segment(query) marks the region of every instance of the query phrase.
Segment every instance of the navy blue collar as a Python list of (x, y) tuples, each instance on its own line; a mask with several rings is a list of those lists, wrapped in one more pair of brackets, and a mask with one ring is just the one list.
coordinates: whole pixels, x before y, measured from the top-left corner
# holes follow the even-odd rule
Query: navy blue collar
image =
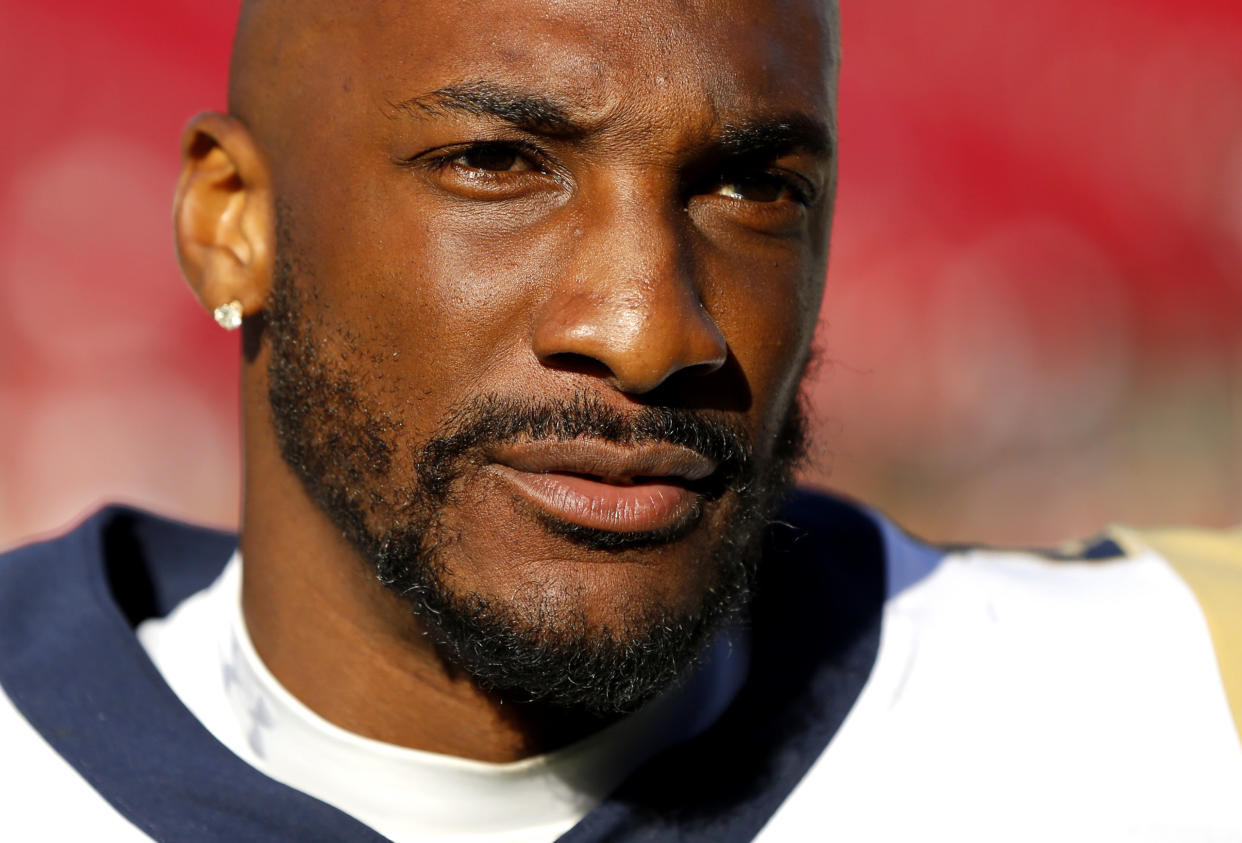
[[(165, 841), (381, 841), (385, 838), (337, 809), (264, 776), (221, 745), (178, 700), (149, 659), (132, 631), (143, 618), (162, 616), (215, 579), (237, 544), (235, 536), (180, 524), (129, 509), (109, 507), (59, 539), (22, 548), (0, 558), (0, 686), (42, 737), (124, 816), (153, 839)], [(875, 660), (884, 590), (884, 548), (877, 525), (856, 509), (822, 496), (799, 494), (772, 535), (752, 606), (752, 670), (732, 706), (710, 730), (655, 757), (628, 778), (609, 798), (560, 839), (566, 843), (709, 840), (721, 843), (751, 840), (824, 749), (858, 696)]]

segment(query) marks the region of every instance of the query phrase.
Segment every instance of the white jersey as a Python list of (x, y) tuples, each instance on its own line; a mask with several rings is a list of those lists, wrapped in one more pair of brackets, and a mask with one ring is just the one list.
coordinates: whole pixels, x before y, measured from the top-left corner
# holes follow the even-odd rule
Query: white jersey
[[(1034, 554), (975, 550), (922, 558), (891, 580), (878, 655), (871, 676), (841, 728), (759, 837), (761, 841), (811, 840), (1130, 841), (1242, 841), (1242, 753), (1211, 627), (1191, 587), (1171, 562), (1132, 532), (1114, 531), (1118, 555), (1098, 560), (1052, 559)], [(1232, 572), (1235, 599), (1242, 599), (1242, 537), (1178, 535), (1178, 545), (1214, 544), (1234, 557), (1198, 563)], [(1242, 604), (1225, 607), (1237, 632)]]
[[(509, 779), (525, 796), (508, 805), (504, 771), (470, 768), (496, 789), (445, 786), (434, 809), (439, 837), (419, 837), (433, 815), (414, 798), (373, 814), (349, 795), (351, 778), (456, 769), (452, 760), (336, 735), (359, 753), (343, 761), (308, 763), (306, 776), (253, 753), (247, 705), (236, 706), (237, 664), (230, 679), (228, 649), (196, 649), (198, 638), (229, 634), (206, 608), (236, 539), (120, 509), (107, 510), (61, 539), (0, 556), (0, 840), (480, 840), (470, 821), (443, 830), (456, 815), (486, 817), (494, 840), (906, 841), (1242, 841), (1242, 534), (1110, 532), (1093, 543), (1055, 554), (939, 549), (912, 540), (880, 517), (827, 498), (803, 494), (793, 502), (764, 562), (744, 639), (730, 641), (729, 658), (708, 660), (714, 674), (672, 693), (660, 716), (622, 723), (622, 740), (597, 739), (563, 777)], [(541, 835), (518, 837), (519, 817), (545, 802), (563, 813)], [(406, 772), (375, 773), (368, 751), (414, 763)], [(322, 724), (295, 710), (309, 755)], [(551, 756), (526, 766), (565, 761)]]

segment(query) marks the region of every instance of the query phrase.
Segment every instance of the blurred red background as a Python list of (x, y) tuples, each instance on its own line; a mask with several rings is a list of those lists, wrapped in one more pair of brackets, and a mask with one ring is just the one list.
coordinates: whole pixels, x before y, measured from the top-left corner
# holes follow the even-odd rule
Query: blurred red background
[[(818, 369), (809, 385), (820, 444), (806, 479), (868, 500), (931, 539), (1043, 543), (1091, 531), (1104, 522), (1228, 524), (1242, 519), (1242, 6), (1237, 0), (843, 0), (845, 66), (841, 94), (841, 186)], [(238, 508), (237, 339), (218, 330), (178, 279), (168, 215), (181, 127), (194, 110), (222, 107), (235, 0), (129, 0), (37, 3), (0, 0), (0, 83), (9, 129), (0, 133), (0, 547), (58, 527), (104, 500), (125, 500), (198, 521), (234, 525)]]

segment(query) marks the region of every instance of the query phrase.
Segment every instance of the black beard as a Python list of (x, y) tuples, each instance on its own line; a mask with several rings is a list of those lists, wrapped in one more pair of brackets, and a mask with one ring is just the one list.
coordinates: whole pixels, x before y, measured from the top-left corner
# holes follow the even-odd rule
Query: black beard
[[(747, 435), (713, 413), (655, 406), (624, 414), (585, 393), (568, 402), (483, 395), (456, 411), (419, 450), (404, 441), (401, 423), (369, 403), (348, 366), (323, 360), (295, 279), (308, 280), (306, 271), (295, 274), (287, 236), (282, 236), (264, 334), (270, 342), (269, 397), (275, 431), (283, 456), (312, 498), (372, 566), (379, 580), (407, 601), (448, 662), (466, 670), (481, 687), (520, 701), (536, 701), (603, 714), (631, 711), (672, 683), (695, 663), (709, 638), (744, 607), (766, 526), (790, 483), (793, 467), (804, 452), (804, 424), (799, 404), (793, 402), (773, 456), (757, 467)], [(720, 463), (720, 468), (700, 491), (703, 500), (727, 507), (729, 532), (716, 536), (710, 560), (712, 579), (699, 604), (687, 612), (657, 604), (638, 607), (615, 628), (592, 629), (580, 607), (505, 603), (450, 588), (441, 547), (449, 541), (440, 516), (452, 498), (453, 480), (476, 462), (485, 447), (518, 440), (564, 440), (585, 437), (620, 443), (664, 441), (689, 447)], [(677, 540), (678, 534), (619, 534), (548, 519), (543, 526), (568, 542), (598, 552), (623, 552)], [(412, 485), (393, 484), (393, 468), (407, 454)], [(348, 359), (367, 360), (350, 347)]]

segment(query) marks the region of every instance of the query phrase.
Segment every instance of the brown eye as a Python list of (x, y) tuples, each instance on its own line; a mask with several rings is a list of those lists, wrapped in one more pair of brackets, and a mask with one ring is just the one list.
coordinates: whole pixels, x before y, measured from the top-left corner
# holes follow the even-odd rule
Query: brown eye
[(733, 175), (722, 181), (717, 188), (717, 194), (731, 198), (751, 202), (770, 203), (799, 198), (785, 181), (778, 177), (767, 173)]
[(486, 145), (472, 148), (456, 156), (452, 162), (467, 168), (489, 172), (519, 172), (533, 169), (528, 159), (518, 150), (508, 146), (498, 145)]

